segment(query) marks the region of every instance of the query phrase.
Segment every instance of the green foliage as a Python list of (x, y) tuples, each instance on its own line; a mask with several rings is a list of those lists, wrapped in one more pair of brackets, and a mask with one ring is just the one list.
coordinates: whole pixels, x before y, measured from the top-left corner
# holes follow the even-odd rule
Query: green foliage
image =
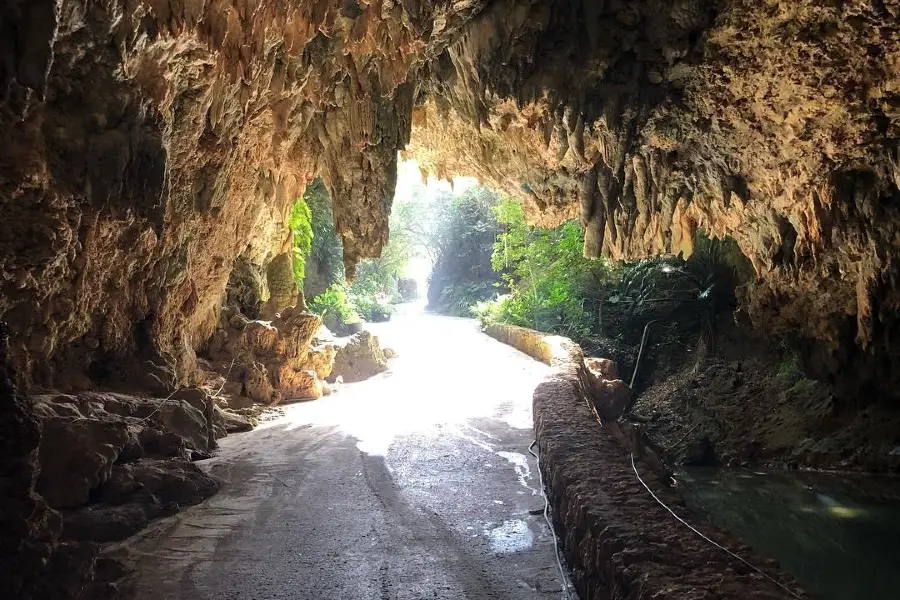
[(389, 240), (378, 258), (362, 260), (357, 266), (356, 276), (349, 286), (350, 301), (359, 313), (368, 321), (382, 321), (388, 319), (393, 312), (392, 302), (401, 302), (397, 282), (406, 275), (406, 271), (412, 258), (420, 254), (422, 247), (413, 232), (422, 225), (416, 220), (423, 218), (423, 206), (414, 201), (400, 201), (393, 208), (389, 225)]
[(816, 382), (806, 376), (803, 370), (799, 359), (793, 354), (788, 354), (778, 366), (777, 376), (786, 388), (786, 392), (789, 396), (800, 395), (816, 386)]
[(634, 263), (625, 268), (622, 277), (621, 296), (615, 299), (630, 302), (629, 315), (633, 315), (638, 311), (688, 303), (693, 303), (698, 310), (713, 310), (717, 306), (734, 303), (734, 290), (740, 279), (738, 269), (743, 267), (735, 257), (743, 258), (733, 239), (717, 240), (698, 234), (695, 243), (695, 251), (687, 261), (673, 257), (654, 258)]
[(379, 322), (388, 320), (393, 313), (394, 310), (389, 298), (383, 295), (369, 294), (351, 294), (350, 301), (352, 305), (362, 318), (369, 322)]
[(302, 286), (305, 273), (306, 258), (310, 255), (313, 239), (312, 220), (312, 212), (303, 197), (297, 199), (293, 205), (289, 219), (289, 227), (292, 233), (293, 245), (293, 273), (298, 285)]
[(521, 205), (507, 198), (498, 204), (495, 211), (498, 221), (504, 229), (495, 245), (491, 262), (494, 269), (500, 273), (511, 294), (490, 305), (480, 306), (479, 310), (488, 318), (549, 332), (561, 333), (578, 338), (589, 334), (594, 322), (595, 308), (617, 281), (617, 270), (604, 259), (587, 259), (583, 257), (583, 232), (577, 222), (569, 222), (551, 230), (527, 226)]
[(684, 266), (682, 260), (666, 257), (643, 260), (627, 266), (623, 269), (620, 290), (609, 298), (612, 303), (626, 302), (629, 318), (646, 309), (653, 310), (660, 306), (692, 301), (698, 297), (701, 291), (691, 274)]
[(346, 284), (343, 263), (343, 249), (341, 240), (334, 229), (331, 202), (321, 180), (316, 180), (308, 186), (305, 195), (306, 203), (311, 209), (312, 247), (308, 264), (315, 268), (315, 273), (307, 272), (307, 294), (314, 297), (311, 305), (314, 309), (330, 311), (333, 326), (340, 328), (361, 318), (371, 321), (385, 320), (394, 312), (390, 302), (399, 301), (398, 280), (404, 275), (411, 258), (422, 252), (422, 244), (417, 241), (415, 232), (423, 227), (418, 221), (428, 216), (418, 198), (397, 202), (391, 214), (389, 240), (379, 258), (363, 260), (359, 262), (354, 280)]
[(450, 284), (441, 289), (439, 305), (443, 314), (468, 317), (476, 316), (475, 307), (487, 301), (496, 291), (494, 283), (487, 281), (480, 282), (470, 282)]
[(434, 217), (428, 236), (428, 243), (435, 261), (429, 283), (428, 294), (429, 308), (445, 314), (471, 316), (471, 307), (478, 302), (488, 299), (495, 293), (495, 284), (499, 283), (499, 277), (491, 267), (491, 256), (495, 239), (499, 231), (497, 220), (493, 209), (498, 199), (488, 188), (474, 187), (457, 196), (443, 195), (438, 197), (434, 211)]
[(306, 272), (307, 280), (305, 290), (308, 296), (315, 296), (337, 283), (344, 281), (343, 253), (342, 243), (334, 228), (331, 201), (321, 180), (317, 179), (308, 185), (304, 194), (304, 199), (311, 212), (312, 243), (309, 257), (306, 262), (308, 266)]
[(778, 376), (789, 381), (794, 381), (803, 376), (799, 362), (795, 357), (789, 356), (780, 363), (777, 372)]
[(309, 305), (311, 311), (320, 315), (328, 328), (334, 331), (338, 331), (348, 324), (361, 322), (360, 316), (351, 302), (345, 284), (334, 284), (323, 293), (315, 297)]
[(677, 256), (649, 259), (628, 265), (623, 272), (620, 292), (609, 297), (610, 302), (624, 305), (626, 320), (639, 316), (644, 321), (655, 319), (675, 320), (692, 327), (699, 325), (706, 352), (714, 351), (716, 344), (716, 313), (735, 304), (735, 289), (741, 279), (738, 270), (749, 268), (734, 241), (729, 238), (725, 240), (712, 239), (697, 233), (694, 253), (686, 261)]

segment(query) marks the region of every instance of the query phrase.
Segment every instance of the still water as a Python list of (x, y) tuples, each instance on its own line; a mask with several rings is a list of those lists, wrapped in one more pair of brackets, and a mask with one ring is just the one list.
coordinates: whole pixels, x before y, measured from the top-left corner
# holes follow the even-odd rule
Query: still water
[(791, 573), (809, 590), (828, 600), (895, 600), (900, 598), (900, 480), (892, 479), (795, 472), (758, 472), (735, 470), (693, 468), (679, 474), (689, 506), (755, 548), (759, 553), (777, 559), (785, 570)]

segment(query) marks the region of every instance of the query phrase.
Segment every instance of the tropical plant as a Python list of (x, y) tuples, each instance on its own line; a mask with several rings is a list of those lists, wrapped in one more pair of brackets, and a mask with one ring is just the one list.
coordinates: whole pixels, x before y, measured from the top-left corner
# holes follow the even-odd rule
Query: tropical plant
[(746, 261), (740, 253), (735, 242), (729, 238), (724, 240), (713, 239), (698, 233), (693, 254), (686, 260), (676, 257), (667, 257), (644, 260), (630, 265), (624, 269), (621, 288), (608, 299), (613, 303), (624, 303), (628, 319), (641, 315), (643, 321), (664, 318), (699, 322), (701, 327), (701, 339), (707, 352), (715, 349), (716, 337), (715, 316), (720, 310), (735, 305), (735, 289), (741, 278), (739, 271), (746, 268), (741, 261)]
[(340, 331), (347, 325), (360, 322), (362, 319), (350, 301), (345, 284), (334, 284), (323, 293), (315, 297), (309, 305), (311, 311), (320, 315), (326, 326), (333, 331)]
[(588, 335), (594, 325), (594, 315), (607, 290), (617, 283), (617, 269), (604, 259), (586, 259), (583, 255), (583, 232), (577, 222), (571, 221), (551, 230), (528, 226), (521, 205), (507, 198), (498, 204), (494, 211), (503, 230), (494, 247), (491, 266), (500, 273), (510, 294), (493, 307), (482, 307), (483, 312), (503, 321), (544, 331), (561, 333), (578, 338)]
[(302, 196), (294, 202), (289, 219), (289, 227), (292, 233), (292, 257), (294, 278), (302, 289), (306, 266), (306, 259), (310, 254), (313, 237), (313, 233), (311, 221), (312, 215), (309, 207)]
[(312, 233), (312, 241), (309, 256), (306, 261), (304, 291), (308, 297), (314, 297), (322, 293), (333, 285), (344, 281), (343, 248), (341, 240), (334, 228), (331, 201), (321, 180), (317, 179), (308, 185), (303, 197), (310, 210), (311, 216), (310, 222)]

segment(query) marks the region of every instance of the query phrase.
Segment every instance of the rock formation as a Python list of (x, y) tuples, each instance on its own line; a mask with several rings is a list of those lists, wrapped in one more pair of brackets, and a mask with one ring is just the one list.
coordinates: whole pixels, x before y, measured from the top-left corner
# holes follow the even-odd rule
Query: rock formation
[[(388, 351), (381, 348), (379, 338), (364, 330), (338, 342), (336, 352), (333, 369), (330, 381), (340, 377), (342, 381), (348, 383), (361, 381), (387, 370)], [(393, 350), (389, 354), (393, 356)]]
[(624, 381), (619, 378), (618, 371), (614, 362), (610, 359), (587, 357), (584, 360), (585, 368), (586, 392), (591, 399), (600, 419), (605, 422), (618, 420), (630, 405), (632, 398), (632, 391)]
[(331, 374), (336, 352), (335, 346), (318, 333), (322, 325), (321, 318), (296, 306), (290, 306), (280, 311), (272, 321), (251, 320), (232, 307), (224, 308), (220, 315), (220, 326), (209, 341), (205, 350), (215, 366), (214, 370), (225, 378), (222, 387), (229, 395), (244, 396), (255, 402), (266, 404), (277, 404), (286, 400), (316, 399), (323, 395), (325, 378)]

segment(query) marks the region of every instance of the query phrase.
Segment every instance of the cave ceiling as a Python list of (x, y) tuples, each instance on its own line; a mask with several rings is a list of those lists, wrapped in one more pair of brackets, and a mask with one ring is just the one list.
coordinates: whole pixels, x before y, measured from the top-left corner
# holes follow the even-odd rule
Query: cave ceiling
[(14, 329), (12, 352), (24, 381), (50, 384), (98, 360), (151, 356), (165, 360), (186, 383), (196, 371), (196, 350), (211, 336), (229, 274), (237, 256), (264, 265), (290, 246), (286, 222), (291, 203), (314, 177), (321, 177), (329, 190), (349, 269), (360, 259), (377, 255), (385, 243), (399, 151), (437, 176), (472, 175), (521, 201), (533, 223), (550, 225), (577, 217), (586, 229), (585, 254), (625, 259), (691, 251), (695, 233), (734, 237), (757, 275), (744, 291), (742, 306), (754, 324), (772, 332), (799, 332), (814, 348), (825, 373), (848, 365), (866, 379), (890, 371), (897, 327), (896, 265), (900, 190), (900, 1), (714, 0), (465, 0), (428, 2), (423, 0), (6, 0), (0, 9), (3, 144), (0, 148), (0, 246), (0, 314)]

